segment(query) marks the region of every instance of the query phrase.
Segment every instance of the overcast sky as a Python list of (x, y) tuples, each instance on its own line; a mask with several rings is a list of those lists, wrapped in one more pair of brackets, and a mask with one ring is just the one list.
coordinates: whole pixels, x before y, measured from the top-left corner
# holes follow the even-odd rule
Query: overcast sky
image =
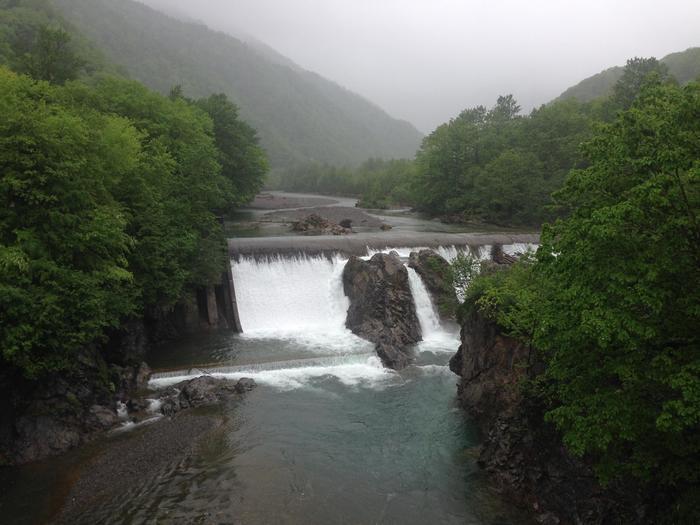
[(498, 95), (512, 93), (526, 110), (548, 101), (576, 82), (612, 65), (623, 65), (627, 58), (638, 56), (660, 58), (669, 53), (700, 45), (700, 0), (141, 0), (153, 6), (171, 6), (216, 29), (253, 35), (308, 70), (314, 71), (370, 99), (396, 117), (410, 121), (425, 133), (468, 107), (493, 104)]

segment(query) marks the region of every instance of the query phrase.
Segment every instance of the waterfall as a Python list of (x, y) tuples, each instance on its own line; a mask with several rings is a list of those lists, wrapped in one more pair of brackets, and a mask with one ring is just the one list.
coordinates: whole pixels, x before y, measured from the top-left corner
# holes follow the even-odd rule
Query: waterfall
[(445, 324), (441, 323), (439, 316), (431, 297), (422, 279), (413, 268), (408, 267), (409, 283), (422, 333), (422, 340), (418, 345), (419, 352), (438, 353), (454, 353), (459, 344), (459, 336), (457, 325)]
[(440, 321), (430, 296), (421, 278), (413, 268), (408, 267), (409, 284), (410, 288), (416, 308), (416, 311), (424, 340), (429, 340), (441, 331)]
[(354, 335), (344, 326), (349, 302), (343, 291), (342, 274), (346, 260), (339, 257), (329, 259), (321, 256), (300, 256), (292, 258), (275, 257), (258, 260), (252, 257), (241, 257), (239, 261), (232, 261), (232, 273), (236, 288), (237, 304), (244, 336), (256, 338), (274, 338), (291, 339), (323, 351), (334, 350), (345, 352), (366, 351), (368, 344)]

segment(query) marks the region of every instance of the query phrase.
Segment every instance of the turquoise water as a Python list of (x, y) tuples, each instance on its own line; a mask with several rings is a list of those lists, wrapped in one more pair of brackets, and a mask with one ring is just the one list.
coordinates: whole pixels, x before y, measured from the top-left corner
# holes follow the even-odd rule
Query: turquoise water
[[(423, 524), (427, 523), (492, 524), (518, 523), (518, 515), (490, 491), (475, 462), (479, 437), (455, 402), (456, 378), (445, 366), (449, 352), (419, 351), (416, 365), (398, 373), (361, 374), (344, 370), (344, 365), (326, 367), (328, 373), (308, 372), (311, 367), (299, 368), (296, 375), (283, 368), (271, 373), (256, 372), (259, 385), (238, 404), (223, 408), (227, 420), (222, 430), (191, 458), (158, 474), (126, 494), (85, 514), (83, 523), (217, 523), (276, 523), (307, 524), (380, 523)], [(278, 352), (285, 354), (285, 342), (277, 342)]]
[[(192, 337), (177, 343), (153, 349), (147, 359), (156, 372), (150, 386), (155, 389), (206, 373), (233, 379), (252, 376), (259, 385), (239, 401), (214, 408), (225, 422), (186, 458), (175, 458), (156, 472), (145, 472), (129, 488), (84, 510), (71, 523), (98, 524), (240, 523), (245, 524), (469, 524), (492, 525), (525, 523), (522, 515), (494, 494), (477, 465), (479, 435), (456, 402), (457, 380), (446, 365), (459, 346), (457, 326), (441, 323), (418, 275), (409, 271), (409, 280), (424, 340), (414, 348), (415, 364), (399, 372), (383, 369), (370, 344), (349, 332), (344, 325), (348, 302), (341, 289), (344, 260), (311, 257), (262, 261), (242, 259), (232, 265), (244, 334), (222, 332)], [(20, 469), (0, 471), (0, 523), (43, 523), (57, 509), (92, 458), (139, 434), (138, 428), (53, 460)]]

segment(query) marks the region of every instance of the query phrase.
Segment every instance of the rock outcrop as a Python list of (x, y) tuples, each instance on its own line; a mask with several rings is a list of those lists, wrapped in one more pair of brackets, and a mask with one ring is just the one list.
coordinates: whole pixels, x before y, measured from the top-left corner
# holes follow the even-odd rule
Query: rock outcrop
[(353, 233), (350, 227), (345, 227), (321, 216), (313, 213), (308, 215), (301, 220), (292, 223), (291, 227), (292, 231), (301, 233), (307, 235), (344, 235)]
[[(24, 464), (59, 454), (86, 443), (123, 422), (127, 409), (130, 417), (144, 417), (147, 404), (145, 398), (151, 395), (147, 389), (151, 371), (143, 361), (149, 340), (143, 323), (133, 321), (111, 334), (108, 342), (103, 345), (89, 345), (75, 353), (74, 366), (61, 374), (56, 374), (34, 381), (26, 379), (18, 372), (8, 368), (0, 371), (0, 464)], [(176, 410), (202, 404), (209, 400), (222, 399), (231, 392), (240, 392), (248, 388), (251, 380), (242, 380), (236, 383), (204, 377), (182, 386)]]
[(456, 316), (456, 310), (458, 303), (452, 279), (450, 264), (442, 257), (434, 251), (429, 249), (425, 249), (418, 252), (411, 252), (408, 265), (416, 271), (423, 281), (435, 304), (442, 319), (450, 320), (454, 320)]
[(519, 387), (522, 380), (541, 372), (541, 366), (533, 358), (528, 346), (503, 334), (495, 323), (487, 319), (479, 311), (474, 311), (463, 321), (460, 346), (457, 354), (450, 360), (450, 369), (461, 377), (458, 389), (460, 402), (480, 427), (484, 440), (479, 459), (479, 465), (487, 471), (499, 491), (512, 501), (529, 509), (541, 524), (565, 524), (644, 523), (644, 510), (630, 490), (623, 491), (615, 487), (604, 489), (599, 486), (591, 469), (587, 464), (568, 453), (555, 429), (544, 421), (542, 408), (534, 400), (524, 397)]
[(126, 401), (137, 391), (143, 388), (150, 372), (145, 363), (116, 365), (106, 363), (100, 351), (92, 346), (76, 353), (76, 365), (66, 373), (49, 377), (39, 382), (29, 381), (20, 377), (2, 378), (5, 386), (11, 385), (12, 391), (4, 393), (3, 405), (0, 409), (2, 422), (0, 434), (0, 463), (15, 464), (27, 463), (61, 453), (89, 441), (102, 432), (118, 424), (117, 403)]
[(407, 270), (396, 253), (389, 254), (377, 253), (368, 261), (352, 256), (343, 271), (343, 282), (345, 294), (350, 300), (346, 325), (356, 335), (375, 343), (377, 353), (385, 366), (396, 369), (404, 368), (411, 360), (411, 351), (409, 346), (421, 340), (421, 332), (409, 284)]
[(165, 416), (170, 416), (181, 410), (219, 403), (237, 394), (243, 394), (255, 388), (256, 384), (254, 380), (249, 378), (242, 378), (235, 382), (225, 379), (205, 375), (179, 383), (167, 388), (160, 399), (161, 405), (160, 410)]

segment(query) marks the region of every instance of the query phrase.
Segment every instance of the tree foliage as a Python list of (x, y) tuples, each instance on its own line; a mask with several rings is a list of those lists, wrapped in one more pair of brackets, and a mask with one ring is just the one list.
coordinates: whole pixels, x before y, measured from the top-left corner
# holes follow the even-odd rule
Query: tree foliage
[(636, 57), (627, 61), (621, 77), (613, 87), (612, 94), (610, 98), (614, 108), (626, 110), (630, 108), (637, 97), (644, 87), (650, 84), (657, 83), (662, 83), (668, 79), (668, 67), (654, 58), (642, 58)]
[(408, 160), (386, 160), (371, 158), (356, 168), (340, 167), (318, 164), (303, 164), (295, 166), (289, 170), (272, 178), (270, 184), (274, 187), (290, 191), (313, 192), (323, 194), (359, 197), (358, 205), (362, 207), (380, 209), (396, 206), (414, 205), (413, 185), (415, 174), (415, 164)]
[(578, 161), (578, 145), (590, 134), (592, 118), (591, 109), (572, 101), (563, 102), (541, 107), (525, 117), (519, 116), (519, 107), (511, 95), (499, 98), (495, 106), (488, 110), (481, 106), (464, 111), (456, 118), (436, 129), (423, 143), (416, 157), (417, 171), (414, 193), (418, 208), (434, 215), (453, 216), (458, 220), (508, 224), (538, 224), (553, 216), (549, 208), (551, 192), (561, 187), (565, 175)]
[(77, 349), (101, 340), (107, 329), (117, 327), (130, 317), (156, 315), (171, 308), (195, 287), (217, 281), (226, 258), (222, 230), (216, 215), (249, 199), (261, 186), (267, 163), (252, 129), (238, 119), (237, 109), (222, 96), (213, 96), (199, 104), (181, 97), (165, 98), (136, 82), (97, 72), (87, 82), (73, 81), (79, 64), (86, 63), (71, 44), (71, 37), (47, 11), (28, 9), (25, 2), (1, 15), (11, 22), (0, 27), (0, 52), (15, 69), (33, 74), (33, 79), (0, 67), (0, 215), (0, 364), (20, 369), (26, 376), (35, 378), (69, 368)]
[(231, 192), (228, 201), (230, 206), (239, 206), (250, 202), (262, 188), (265, 176), (268, 170), (267, 156), (258, 144), (258, 138), (255, 130), (239, 118), (237, 106), (228, 100), (225, 94), (215, 94), (196, 102), (197, 107), (206, 112), (212, 120), (214, 127), (214, 138), (219, 151), (219, 160), (222, 166), (222, 174), (229, 182), (231, 186)]
[(602, 130), (584, 147), (590, 166), (572, 172), (556, 199), (569, 211), (569, 216), (545, 228), (535, 263), (521, 265), (511, 274), (484, 278), (478, 286), (478, 303), (512, 333), (530, 340), (546, 364), (546, 372), (538, 378), (539, 392), (548, 405), (547, 419), (557, 424), (570, 451), (593, 458), (602, 481), (631, 476), (649, 484), (674, 501), (675, 520), (698, 520), (682, 513), (691, 511), (700, 486), (700, 336), (700, 225), (700, 84), (692, 83), (683, 88), (658, 84), (645, 86), (630, 108)]

